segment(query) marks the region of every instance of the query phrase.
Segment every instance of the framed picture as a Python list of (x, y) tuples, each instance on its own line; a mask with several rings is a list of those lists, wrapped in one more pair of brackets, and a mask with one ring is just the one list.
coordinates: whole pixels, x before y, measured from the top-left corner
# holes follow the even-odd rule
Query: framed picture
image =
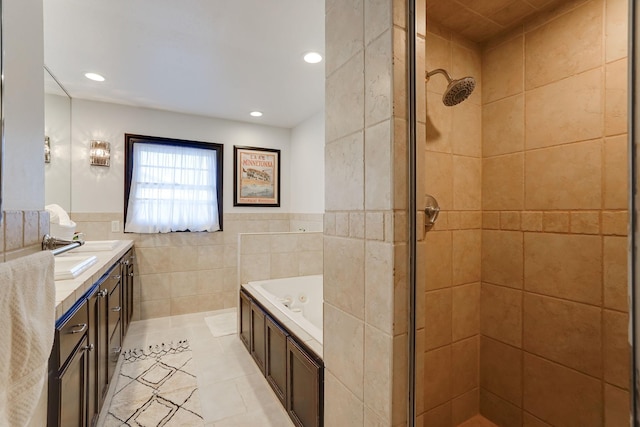
[(280, 150), (263, 148), (234, 146), (234, 206), (261, 206), (280, 207)]

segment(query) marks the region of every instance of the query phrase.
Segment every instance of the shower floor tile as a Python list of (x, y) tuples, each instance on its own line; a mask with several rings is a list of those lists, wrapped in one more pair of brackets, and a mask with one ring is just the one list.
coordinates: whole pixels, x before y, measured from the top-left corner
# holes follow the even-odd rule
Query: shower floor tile
[[(231, 311), (221, 310), (219, 311), (198, 313), (132, 322), (124, 342), (123, 349), (180, 340), (187, 339), (192, 350), (204, 420), (205, 427), (245, 427), (251, 425), (282, 427), (294, 427), (292, 422), (244, 346), (236, 334), (214, 337), (204, 318)], [(106, 399), (97, 427), (103, 427), (105, 414), (110, 404), (112, 389)], [(114, 379), (118, 374), (119, 370), (114, 375)]]
[(497, 425), (490, 421), (480, 415), (476, 415), (458, 426), (459, 427), (498, 427)]

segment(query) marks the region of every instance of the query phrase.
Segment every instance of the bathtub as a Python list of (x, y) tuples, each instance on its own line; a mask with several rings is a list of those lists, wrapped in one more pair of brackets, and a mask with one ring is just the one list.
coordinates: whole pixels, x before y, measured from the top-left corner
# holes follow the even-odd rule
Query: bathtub
[(289, 319), (299, 326), (312, 337), (321, 344), (323, 343), (322, 323), (323, 319), (323, 275), (318, 275), (247, 282), (243, 287), (256, 297), (260, 296), (268, 300), (279, 312), (271, 314), (277, 317), (285, 316), (284, 320)]

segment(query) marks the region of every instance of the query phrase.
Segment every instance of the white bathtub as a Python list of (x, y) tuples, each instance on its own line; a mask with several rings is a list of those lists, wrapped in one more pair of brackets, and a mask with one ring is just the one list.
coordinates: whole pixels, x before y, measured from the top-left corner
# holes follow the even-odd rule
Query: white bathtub
[[(321, 344), (323, 343), (322, 323), (323, 315), (323, 275), (305, 276), (249, 282), (244, 287), (255, 296), (260, 295), (265, 298), (275, 306), (282, 315), (294, 322)], [(271, 313), (277, 317), (279, 313)]]

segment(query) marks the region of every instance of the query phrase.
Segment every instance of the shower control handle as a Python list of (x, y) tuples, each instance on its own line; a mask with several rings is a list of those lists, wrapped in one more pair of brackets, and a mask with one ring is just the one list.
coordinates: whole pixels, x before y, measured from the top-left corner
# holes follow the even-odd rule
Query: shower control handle
[(426, 217), (425, 225), (425, 229), (428, 230), (432, 228), (436, 221), (438, 217), (440, 212), (440, 208), (438, 202), (434, 197), (430, 195), (426, 195), (425, 200), (425, 206), (424, 210)]

